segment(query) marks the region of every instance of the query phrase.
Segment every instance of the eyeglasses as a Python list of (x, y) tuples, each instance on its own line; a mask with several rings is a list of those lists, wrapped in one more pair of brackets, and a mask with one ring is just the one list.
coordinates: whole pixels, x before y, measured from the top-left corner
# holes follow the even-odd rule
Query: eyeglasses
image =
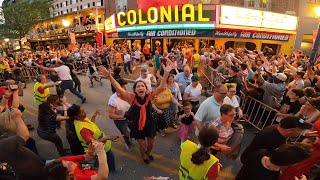
[(236, 91), (228, 91), (231, 93), (236, 93)]

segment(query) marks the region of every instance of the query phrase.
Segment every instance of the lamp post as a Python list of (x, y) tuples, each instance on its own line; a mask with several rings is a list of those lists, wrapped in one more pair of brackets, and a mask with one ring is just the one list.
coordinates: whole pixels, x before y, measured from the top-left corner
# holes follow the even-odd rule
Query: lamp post
[(9, 47), (9, 43), (10, 39), (9, 38), (5, 38), (4, 40), (6, 45), (6, 52), (7, 50), (6, 54), (8, 51)]
[(70, 21), (66, 20), (62, 20), (62, 23), (65, 28), (66, 28), (67, 34), (68, 39), (69, 37), (69, 31), (68, 27), (70, 26)]
[[(310, 61), (311, 65), (313, 65), (315, 61), (317, 52), (319, 47), (320, 39), (320, 22), (318, 19), (319, 23), (318, 21), (317, 33), (313, 46), (312, 51), (310, 57)], [(320, 17), (320, 7), (316, 7), (318, 8), (315, 8), (315, 13), (317, 17)]]

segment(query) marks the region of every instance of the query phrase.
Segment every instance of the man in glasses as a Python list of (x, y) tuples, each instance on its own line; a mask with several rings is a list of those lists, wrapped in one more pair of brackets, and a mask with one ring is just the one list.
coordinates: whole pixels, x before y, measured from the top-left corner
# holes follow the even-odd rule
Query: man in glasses
[[(220, 108), (224, 101), (224, 99), (226, 96), (228, 92), (228, 88), (224, 84), (220, 84), (220, 85), (215, 86), (213, 95), (201, 103), (199, 108), (196, 114), (195, 115), (195, 124), (198, 130), (200, 130), (204, 125), (209, 123), (211, 120), (216, 119), (221, 116), (220, 112)], [(198, 133), (198, 131), (196, 131), (196, 136)]]
[(191, 74), (191, 70), (189, 66), (185, 65), (187, 66), (184, 66), (183, 72), (177, 74), (175, 78), (175, 82), (177, 82), (179, 86), (181, 94), (183, 94), (186, 88), (191, 82), (192, 81), (191, 78), (193, 75)]

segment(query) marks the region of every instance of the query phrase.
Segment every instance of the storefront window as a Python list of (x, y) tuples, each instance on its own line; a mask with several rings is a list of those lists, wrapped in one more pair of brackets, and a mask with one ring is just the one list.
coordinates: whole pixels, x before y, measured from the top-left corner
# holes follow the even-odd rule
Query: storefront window
[(270, 44), (262, 43), (261, 50), (262, 51), (264, 51), (267, 47), (272, 49), (274, 54), (278, 54), (279, 50), (280, 52), (281, 46), (280, 44)]
[(228, 41), (223, 45), (225, 45), (225, 49), (234, 48), (235, 44), (235, 41)]
[(255, 50), (256, 48), (256, 44), (255, 44), (251, 42), (246, 42), (245, 44), (245, 48), (248, 50)]
[(176, 48), (180, 50), (184, 54), (188, 51), (190, 52), (194, 50), (195, 44), (195, 40), (193, 39), (169, 39), (167, 46), (169, 52), (175, 49)]

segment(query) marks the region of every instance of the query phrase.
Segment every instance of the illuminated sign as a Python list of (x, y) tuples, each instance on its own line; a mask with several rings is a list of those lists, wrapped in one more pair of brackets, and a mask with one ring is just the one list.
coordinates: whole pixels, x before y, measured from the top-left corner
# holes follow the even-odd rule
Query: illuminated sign
[(212, 29), (211, 31), (209, 30), (151, 30), (147, 31), (143, 31), (125, 32), (118, 32), (118, 38), (135, 38), (162, 37), (212, 37), (214, 33)]
[(120, 32), (134, 31), (149, 30), (159, 30), (172, 29), (173, 27), (177, 29), (189, 29), (187, 30), (194, 29), (199, 29), (197, 30), (206, 29), (212, 29), (212, 31), (215, 27), (214, 24), (205, 24), (201, 23), (187, 24), (176, 24), (170, 23), (172, 24), (157, 24), (138, 26), (129, 26), (117, 28), (117, 31)]
[(170, 6), (179, 5), (188, 4), (188, 0), (138, 0), (138, 9), (142, 9), (142, 12), (147, 14), (148, 8), (152, 7), (156, 7), (159, 11), (159, 8), (162, 6), (166, 7)]
[(188, 21), (195, 22), (195, 21), (200, 22), (210, 22), (210, 18), (208, 17), (204, 17), (203, 8), (202, 4), (197, 5), (197, 16), (195, 11), (196, 7), (194, 5), (190, 4), (184, 4), (181, 8), (181, 12), (179, 9), (179, 5), (170, 6), (172, 5), (170, 5), (166, 7), (162, 6), (160, 6), (159, 11), (156, 7), (152, 7), (148, 8), (146, 16), (148, 17), (144, 18), (142, 9), (138, 9), (138, 11), (133, 10), (129, 10), (127, 13), (123, 12), (119, 12), (117, 15), (118, 25), (121, 26), (130, 25), (134, 25), (138, 24), (142, 25), (150, 23), (153, 24), (157, 22), (165, 23), (165, 22), (169, 23), (174, 22), (184, 22)]
[(290, 37), (290, 35), (286, 34), (278, 34), (274, 33), (258, 32), (242, 31), (238, 31), (220, 30), (216, 30), (214, 34), (214, 37), (219, 38), (234, 38), (253, 39), (267, 40), (284, 41), (288, 41)]
[(264, 28), (268, 28), (286, 30), (296, 30), (297, 26), (297, 17), (289, 15), (282, 14), (269, 12), (250, 9), (222, 5), (221, 8), (221, 12), (220, 23), (222, 24), (235, 25), (244, 26), (248, 26)]
[(111, 33), (116, 31), (116, 25), (115, 14), (113, 14), (113, 15), (109, 17), (109, 18), (105, 20), (105, 29), (107, 33)]

